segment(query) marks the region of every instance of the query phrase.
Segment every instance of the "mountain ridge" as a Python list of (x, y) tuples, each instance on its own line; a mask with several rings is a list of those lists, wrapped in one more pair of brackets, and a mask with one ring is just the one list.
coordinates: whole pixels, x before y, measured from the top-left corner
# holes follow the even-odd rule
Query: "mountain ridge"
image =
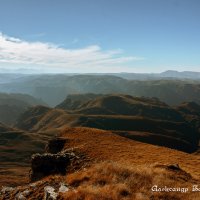
[[(68, 127), (88, 127), (114, 131), (136, 131), (142, 135), (144, 131), (149, 133), (149, 142), (159, 137), (161, 138), (157, 145), (165, 145), (162, 141), (166, 136), (171, 138), (172, 143), (175, 144), (179, 139), (180, 145), (170, 145), (170, 142), (165, 144), (171, 147), (177, 148), (180, 150), (191, 152), (197, 150), (199, 136), (198, 129), (192, 125), (190, 120), (189, 122), (182, 113), (155, 98), (147, 98), (135, 97), (128, 95), (97, 95), (85, 94), (79, 95), (72, 95), (54, 109), (49, 108), (43, 113), (34, 115), (35, 111), (35, 107), (26, 111), (15, 126), (21, 129), (32, 131), (45, 131), (49, 129)], [(81, 104), (74, 107), (73, 100)], [(40, 111), (46, 108), (40, 107)], [(71, 105), (67, 105), (69, 101)], [(148, 137), (146, 141), (148, 143)]]
[[(45, 102), (50, 106), (54, 107), (60, 103), (65, 99), (67, 95), (85, 93), (108, 94), (112, 93), (127, 94), (138, 96), (155, 97), (168, 104), (173, 105), (177, 105), (185, 101), (194, 101), (199, 103), (200, 95), (200, 80), (182, 79), (158, 78), (160, 79), (134, 79), (122, 77), (118, 77), (113, 74), (101, 74), (97, 75), (87, 74), (83, 75), (77, 74), (78, 75), (70, 74), (57, 74), (55, 75), (46, 74), (42, 75), (33, 75), (25, 76), (9, 82), (5, 83), (0, 83), (0, 91), (10, 93), (21, 93), (28, 94), (36, 98), (41, 99)], [(0, 79), (1, 81), (1, 74)]]

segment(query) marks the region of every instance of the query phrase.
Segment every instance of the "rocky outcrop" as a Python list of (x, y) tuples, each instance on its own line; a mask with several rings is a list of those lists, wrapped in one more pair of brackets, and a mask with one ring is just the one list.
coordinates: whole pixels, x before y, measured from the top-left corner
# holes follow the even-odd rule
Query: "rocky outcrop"
[(69, 188), (63, 183), (61, 183), (59, 188), (58, 189), (57, 191), (53, 186), (48, 186), (44, 187), (44, 200), (56, 200), (58, 196), (60, 193), (64, 193), (69, 191)]
[(46, 152), (49, 153), (55, 154), (61, 151), (62, 151), (62, 148), (63, 150), (65, 144), (67, 140), (66, 138), (61, 138), (60, 137), (50, 140), (49, 141), (45, 149), (46, 149)]
[[(69, 186), (64, 182), (60, 182), (57, 180), (52, 180), (56, 182), (48, 181), (40, 181), (26, 185), (22, 186), (14, 187), (4, 187), (0, 188), (0, 199), (3, 200), (26, 200), (33, 199), (52, 200), (57, 200), (59, 195), (63, 193), (65, 193), (69, 191), (74, 188), (69, 188)], [(36, 195), (39, 195), (39, 197), (37, 196), (36, 198)]]
[(70, 164), (72, 159), (76, 158), (76, 156), (72, 151), (71, 153), (63, 151), (64, 152), (62, 152), (55, 154), (48, 153), (42, 154), (34, 154), (31, 159), (31, 168), (30, 179), (31, 181), (35, 181), (40, 179), (46, 176), (54, 174), (59, 174), (63, 175), (66, 174), (67, 168)]
[(58, 174), (59, 175), (65, 175), (67, 171), (68, 172), (77, 171), (75, 170), (80, 169), (85, 166), (89, 159), (78, 149), (74, 148), (69, 149), (65, 149), (65, 145), (68, 140), (68, 139), (60, 137), (57, 137), (51, 140), (50, 140), (46, 146), (46, 153), (42, 154), (36, 154), (32, 155), (31, 160), (31, 162), (30, 181), (34, 181), (39, 180), (46, 176)]
[(57, 199), (57, 195), (59, 194), (56, 193), (54, 188), (50, 186), (46, 186), (44, 189), (44, 200), (56, 200)]

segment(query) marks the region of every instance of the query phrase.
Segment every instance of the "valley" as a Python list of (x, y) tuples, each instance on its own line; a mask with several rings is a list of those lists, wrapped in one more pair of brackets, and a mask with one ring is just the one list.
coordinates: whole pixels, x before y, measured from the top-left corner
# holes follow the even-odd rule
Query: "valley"
[[(12, 93), (1, 93), (0, 98), (1, 105), (0, 110), (1, 115), (0, 134), (0, 186), (5, 188), (1, 190), (0, 199), (11, 199), (16, 198), (16, 193), (25, 197), (23, 192), (27, 190), (33, 195), (27, 194), (26, 199), (33, 199), (32, 195), (41, 200), (44, 196), (44, 187), (50, 184), (58, 188), (62, 181), (68, 188), (69, 192), (65, 194), (65, 192), (57, 193), (58, 199), (65, 199), (88, 198), (97, 199), (102, 190), (112, 199), (140, 199), (135, 195), (134, 190), (143, 195), (156, 199), (164, 198), (169, 199), (173, 198), (182, 199), (198, 199), (199, 195), (190, 191), (187, 195), (162, 193), (151, 193), (150, 184), (166, 183), (167, 185), (192, 187), (193, 184), (199, 184), (200, 174), (197, 166), (200, 164), (199, 150), (200, 124), (198, 89), (198, 84), (190, 81), (189, 85), (196, 88), (194, 94), (191, 88), (187, 89), (193, 94), (188, 96), (184, 85), (181, 91), (185, 95), (178, 105), (181, 95), (179, 94), (179, 100), (175, 98), (176, 93), (170, 93), (169, 101), (161, 101), (157, 96), (159, 89), (154, 93), (151, 89), (152, 95), (132, 95), (127, 92), (113, 89), (113, 85), (124, 79), (117, 77), (98, 76), (92, 78), (97, 84), (90, 83), (91, 78), (87, 76), (88, 82), (93, 88), (81, 91), (85, 84), (77, 82), (77, 78), (82, 80), (84, 76), (62, 77), (66, 82), (66, 87), (75, 85), (67, 82), (66, 79), (76, 79), (76, 87), (80, 89), (74, 93), (62, 92), (63, 99), (54, 106), (48, 100), (47, 104), (42, 97), (37, 95), (33, 97), (25, 90), (26, 94)], [(100, 173), (110, 173), (113, 177), (119, 176), (118, 171), (132, 173), (139, 178), (142, 185), (144, 180), (150, 181), (142, 192), (139, 187), (140, 182), (135, 183), (135, 189), (125, 180), (115, 184), (112, 177), (101, 180)], [(103, 181), (103, 185), (97, 188), (96, 194), (91, 188), (96, 184), (96, 179)], [(161, 80), (169, 85), (174, 83), (183, 84), (184, 80)], [(113, 186), (114, 194), (107, 194), (106, 189)], [(147, 80), (148, 84), (152, 87), (157, 80)], [(169, 103), (171, 97), (178, 101), (174, 103)], [(50, 76), (45, 81), (49, 81), (57, 77)], [(112, 81), (117, 80), (112, 86), (106, 81)], [(142, 173), (146, 174), (149, 178), (142, 179)], [(33, 86), (36, 78), (31, 76)], [(24, 79), (28, 81), (30, 77), (25, 76), (20, 82)], [(193, 101), (184, 101), (186, 96)], [(36, 190), (32, 188), (31, 184), (36, 184)], [(96, 88), (98, 84), (103, 89), (97, 90)], [(167, 92), (159, 84), (160, 90)], [(42, 85), (43, 78), (37, 84)], [(93, 173), (99, 178), (87, 174)], [(139, 86), (143, 87), (143, 80)], [(159, 97), (166, 97), (159, 93)], [(148, 89), (146, 84), (144, 92)], [(43, 95), (48, 95), (47, 90)], [(7, 187), (13, 187), (9, 191)], [(79, 191), (75, 195), (74, 190)], [(170, 86), (177, 91), (177, 88)], [(104, 167), (107, 171), (103, 172)], [(141, 87), (138, 91), (142, 91)], [(119, 191), (126, 191), (125, 193)]]

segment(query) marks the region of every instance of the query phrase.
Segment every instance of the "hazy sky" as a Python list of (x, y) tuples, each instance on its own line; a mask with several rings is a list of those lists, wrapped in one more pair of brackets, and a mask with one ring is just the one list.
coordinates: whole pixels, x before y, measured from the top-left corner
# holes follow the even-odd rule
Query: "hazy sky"
[(182, 71), (186, 70), (195, 71), (200, 71), (200, 0), (0, 0), (0, 68), (13, 70), (19, 68), (38, 70), (44, 72), (160, 72), (169, 69)]

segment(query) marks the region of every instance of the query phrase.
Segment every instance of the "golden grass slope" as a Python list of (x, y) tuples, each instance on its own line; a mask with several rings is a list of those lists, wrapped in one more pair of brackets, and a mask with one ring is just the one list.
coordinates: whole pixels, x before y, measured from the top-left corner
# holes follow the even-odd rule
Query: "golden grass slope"
[[(133, 166), (120, 165), (112, 162), (104, 162), (91, 166), (90, 168), (70, 175), (66, 177), (66, 181), (69, 186), (73, 188), (67, 192), (59, 194), (59, 199), (66, 200), (147, 200), (151, 199), (156, 200), (198, 200), (200, 197), (200, 192), (192, 192), (193, 185), (199, 184), (199, 181), (194, 180), (189, 174), (183, 171), (169, 170), (162, 166), (159, 167), (155, 166), (147, 167), (149, 166), (139, 166), (141, 167)], [(160, 188), (166, 188), (173, 188), (174, 192), (167, 192), (167, 190), (162, 192), (155, 191)]]
[[(39, 199), (43, 199), (44, 195), (44, 187), (49, 185), (54, 187), (57, 192), (60, 184), (63, 183), (69, 188), (69, 191), (62, 193), (58, 193), (58, 200), (150, 200), (199, 200), (200, 196), (200, 192), (191, 192), (193, 185), (200, 185), (200, 172), (198, 167), (200, 164), (200, 156), (186, 153), (166, 148), (143, 143), (122, 137), (112, 132), (91, 128), (75, 127), (77, 128), (63, 128), (59, 136), (68, 140), (62, 150), (73, 149), (90, 159), (85, 160), (85, 167), (75, 172), (71, 172), (64, 176), (49, 176), (36, 183), (34, 188), (29, 185), (22, 186), (17, 188), (7, 196), (7, 200), (13, 200), (16, 195), (16, 191), (24, 191), (28, 189), (30, 192), (27, 198), (31, 200)], [(188, 188), (188, 192), (154, 192), (150, 189), (155, 185), (159, 187)], [(168, 168), (169, 165), (178, 163), (181, 169), (179, 170)]]
[(65, 148), (77, 148), (83, 153), (94, 160), (103, 161), (112, 161), (116, 162), (120, 164), (126, 164), (127, 166), (142, 165), (161, 164), (169, 164), (178, 163), (181, 168), (192, 174), (195, 178), (200, 178), (200, 172), (198, 166), (200, 166), (200, 156), (198, 155), (189, 154), (171, 149), (143, 143), (126, 138), (115, 134), (110, 131), (106, 131), (97, 129), (89, 128), (78, 127), (76, 128), (66, 128), (62, 131), (61, 136), (68, 139)]

